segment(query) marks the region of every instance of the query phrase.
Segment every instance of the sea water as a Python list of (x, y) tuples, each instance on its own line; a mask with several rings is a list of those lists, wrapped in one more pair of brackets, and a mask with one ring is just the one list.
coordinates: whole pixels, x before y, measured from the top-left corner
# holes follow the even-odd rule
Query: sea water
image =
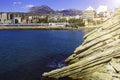
[(2, 30), (4, 31), (0, 31), (0, 80), (41, 80), (41, 76), (43, 72), (47, 72), (53, 69), (64, 67), (66, 65), (64, 61), (65, 59), (66, 58), (72, 54), (76, 47), (77, 47), (82, 43), (83, 39), (83, 35), (84, 35), (82, 31), (74, 30)]

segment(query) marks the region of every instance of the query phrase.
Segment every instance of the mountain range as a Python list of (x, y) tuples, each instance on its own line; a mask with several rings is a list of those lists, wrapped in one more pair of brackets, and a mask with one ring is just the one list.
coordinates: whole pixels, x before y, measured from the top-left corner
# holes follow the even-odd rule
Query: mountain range
[(28, 12), (28, 13), (39, 14), (58, 14), (56, 13), (60, 14), (73, 16), (76, 15), (81, 15), (82, 13), (82, 11), (81, 10), (73, 9), (59, 10), (57, 10), (57, 11), (53, 9), (46, 5), (42, 5), (40, 6), (35, 6), (30, 8)]

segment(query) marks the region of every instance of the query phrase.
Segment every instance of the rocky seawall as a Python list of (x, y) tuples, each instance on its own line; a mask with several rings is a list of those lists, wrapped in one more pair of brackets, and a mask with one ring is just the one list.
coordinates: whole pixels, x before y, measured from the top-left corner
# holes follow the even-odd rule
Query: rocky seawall
[(119, 8), (115, 15), (104, 22), (103, 24), (99, 25), (100, 27), (96, 29), (93, 30), (84, 36), (84, 42), (78, 47), (76, 49), (72, 55), (65, 60), (68, 65), (62, 68), (54, 70), (50, 72), (46, 72), (42, 75), (44, 76), (52, 78), (54, 78), (58, 79), (64, 77), (69, 77), (73, 79), (82, 80), (120, 80), (120, 10)]

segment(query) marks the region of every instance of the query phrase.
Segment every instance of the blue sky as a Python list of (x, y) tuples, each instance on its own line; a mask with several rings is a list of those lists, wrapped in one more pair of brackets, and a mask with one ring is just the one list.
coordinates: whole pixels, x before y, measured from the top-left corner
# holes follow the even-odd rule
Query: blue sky
[(119, 0), (0, 0), (0, 12), (27, 12), (29, 8), (30, 7), (34, 6), (47, 5), (56, 10), (62, 9), (66, 9), (73, 8), (83, 10), (87, 8), (89, 6), (91, 6), (95, 9), (101, 4), (107, 5), (110, 9), (112, 9), (116, 7), (116, 5), (120, 5), (118, 4)]

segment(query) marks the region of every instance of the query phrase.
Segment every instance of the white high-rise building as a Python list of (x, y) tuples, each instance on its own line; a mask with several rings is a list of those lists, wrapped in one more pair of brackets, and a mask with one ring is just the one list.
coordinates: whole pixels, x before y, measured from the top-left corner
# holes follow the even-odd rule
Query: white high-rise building
[(96, 15), (95, 9), (94, 11), (93, 7), (89, 6), (88, 8), (83, 11), (83, 18), (87, 18), (88, 20), (88, 18), (92, 19), (95, 18), (95, 13)]
[(101, 5), (97, 8), (96, 12), (97, 10), (97, 16), (100, 17), (104, 17), (108, 18), (112, 16), (112, 11), (108, 10), (108, 7), (105, 5)]
[(97, 9), (97, 14), (108, 11), (108, 7), (105, 5), (100, 5)]
[(94, 11), (93, 7), (89, 6), (86, 10), (87, 11)]

